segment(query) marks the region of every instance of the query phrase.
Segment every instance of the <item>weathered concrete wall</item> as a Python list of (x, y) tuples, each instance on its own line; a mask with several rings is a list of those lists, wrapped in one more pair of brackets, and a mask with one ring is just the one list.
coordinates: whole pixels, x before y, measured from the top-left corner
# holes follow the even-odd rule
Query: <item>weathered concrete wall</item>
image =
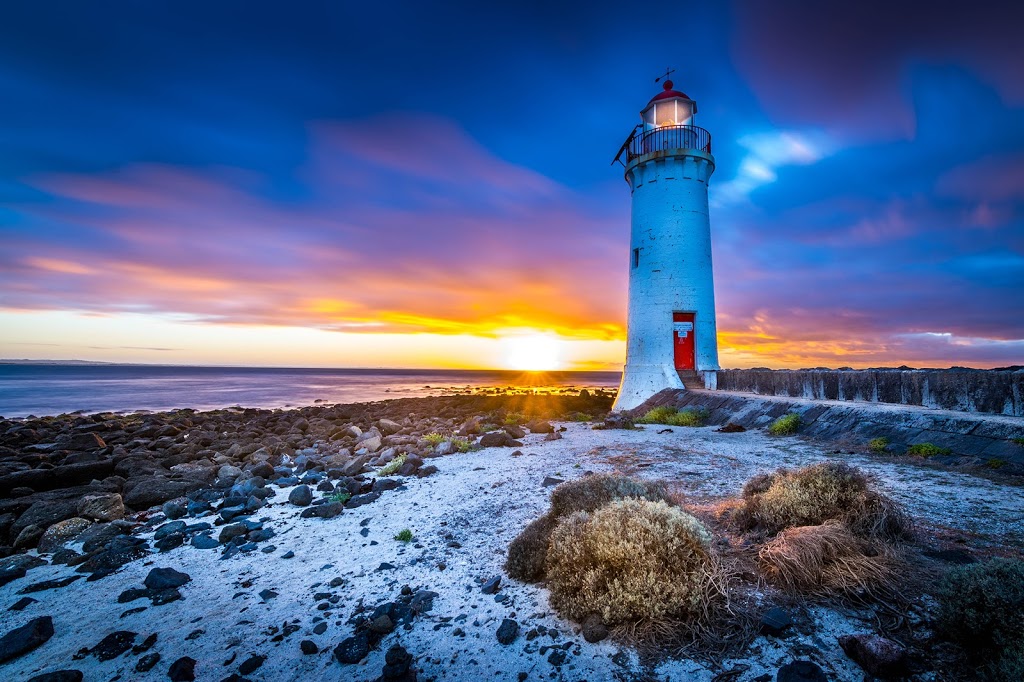
[(953, 456), (937, 458), (951, 464), (997, 462), (1011, 472), (1024, 474), (1024, 446), (1014, 442), (1013, 438), (1024, 438), (1024, 420), (1013, 417), (934, 410), (917, 407), (857, 403), (839, 404), (789, 397), (762, 397), (707, 390), (664, 390), (630, 413), (639, 415), (656, 406), (669, 405), (679, 408), (704, 409), (709, 412), (709, 425), (721, 425), (730, 422), (749, 428), (765, 428), (780, 416), (792, 412), (802, 415), (799, 435), (852, 447), (866, 446), (871, 439), (882, 437), (888, 438), (892, 454), (902, 454), (909, 445), (926, 442), (952, 450)]
[(873, 402), (912, 405), (959, 411), (1024, 416), (1024, 370), (982, 370), (960, 369), (936, 370), (871, 369), (865, 370), (784, 370), (751, 369), (747, 370), (722, 370), (718, 372), (717, 389), (758, 394), (832, 400)]

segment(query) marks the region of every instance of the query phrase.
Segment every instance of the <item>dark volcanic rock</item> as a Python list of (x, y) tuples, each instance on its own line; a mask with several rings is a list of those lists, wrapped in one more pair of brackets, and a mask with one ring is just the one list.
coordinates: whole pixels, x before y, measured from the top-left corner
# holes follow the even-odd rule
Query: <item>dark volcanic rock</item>
[(195, 678), (194, 667), (195, 669), (196, 660), (189, 657), (185, 656), (172, 663), (168, 672), (168, 676), (172, 682), (194, 682)]
[(300, 643), (300, 649), (304, 655), (312, 655), (318, 653), (319, 649), (315, 642), (308, 640), (302, 640)]
[(70, 669), (68, 670), (62, 670), (40, 674), (29, 679), (28, 682), (82, 682), (84, 677), (82, 672), (77, 670)]
[(481, 590), (482, 594), (494, 594), (498, 592), (501, 582), (501, 576), (495, 576), (488, 580), (482, 585)]
[(126, 631), (116, 631), (109, 634), (105, 637), (94, 647), (90, 650), (90, 654), (94, 656), (101, 661), (111, 660), (119, 656), (131, 648), (134, 644), (137, 633)]
[(0, 639), (0, 664), (18, 657), (40, 646), (49, 640), (54, 634), (51, 616), (42, 616), (33, 619), (25, 625), (10, 631)]
[(202, 485), (196, 481), (187, 481), (173, 480), (160, 476), (149, 475), (141, 478), (131, 479), (125, 483), (124, 494), (124, 504), (133, 509), (140, 510), (163, 503), (176, 498), (184, 496)]
[(847, 635), (838, 637), (838, 641), (844, 652), (867, 672), (875, 676), (885, 678), (902, 676), (906, 673), (907, 651), (902, 645), (892, 640), (879, 636), (867, 634)]
[(179, 587), (191, 581), (191, 577), (187, 574), (171, 568), (154, 568), (149, 573), (144, 581), (146, 587), (153, 590), (163, 590)]
[(153, 668), (159, 661), (161, 659), (161, 655), (157, 652), (152, 652), (141, 657), (138, 661), (135, 667), (135, 671), (140, 672), (147, 672)]
[(595, 643), (604, 640), (609, 634), (608, 628), (604, 624), (600, 615), (596, 613), (592, 613), (582, 622), (582, 633), (586, 641), (590, 643)]
[(38, 600), (30, 597), (23, 597), (13, 604), (8, 610), (13, 611), (20, 611), (28, 606), (33, 603), (37, 603)]
[(761, 623), (761, 632), (768, 634), (776, 635), (780, 634), (792, 625), (792, 619), (789, 613), (785, 610), (777, 606), (771, 608), (762, 616)]
[(258, 669), (266, 661), (266, 656), (258, 655), (252, 655), (239, 666), (238, 670), (241, 675), (246, 675), (251, 673)]
[(490, 447), (500, 447), (504, 446), (515, 447), (521, 447), (523, 444), (512, 437), (504, 431), (494, 431), (483, 434), (479, 441), (479, 446), (483, 448)]
[(532, 420), (525, 425), (528, 430), (532, 433), (550, 433), (554, 431), (554, 427), (549, 422), (542, 420)]
[(776, 682), (829, 682), (828, 678), (818, 665), (809, 661), (797, 660), (784, 665), (777, 671)]
[(61, 579), (51, 579), (33, 583), (19, 590), (18, 594), (27, 594), (64, 587), (81, 578), (83, 576), (69, 576)]
[(106, 522), (114, 521), (123, 518), (125, 514), (125, 508), (121, 495), (117, 493), (101, 493), (103, 494), (88, 495), (82, 498), (77, 505), (77, 512), (79, 516), (97, 521)]
[(299, 485), (290, 492), (288, 500), (291, 504), (303, 507), (307, 506), (312, 502), (313, 498), (312, 492), (308, 485)]
[(381, 680), (391, 680), (398, 681), (403, 680), (414, 681), (416, 678), (415, 672), (410, 670), (413, 658), (403, 646), (395, 645), (388, 650), (385, 655), (385, 664), (382, 670)]
[(300, 515), (303, 518), (317, 518), (328, 519), (333, 518), (341, 514), (344, 509), (344, 505), (339, 502), (330, 502), (306, 508)]
[(0, 586), (4, 585), (11, 581), (25, 576), (28, 570), (41, 566), (47, 565), (45, 560), (28, 554), (17, 554), (0, 560)]
[(335, 657), (341, 664), (356, 664), (368, 655), (370, 647), (369, 638), (365, 632), (361, 631), (344, 640), (335, 647), (334, 652)]
[(499, 643), (503, 645), (508, 645), (515, 641), (518, 635), (519, 629), (519, 624), (514, 620), (506, 618), (502, 622), (496, 632), (496, 636)]

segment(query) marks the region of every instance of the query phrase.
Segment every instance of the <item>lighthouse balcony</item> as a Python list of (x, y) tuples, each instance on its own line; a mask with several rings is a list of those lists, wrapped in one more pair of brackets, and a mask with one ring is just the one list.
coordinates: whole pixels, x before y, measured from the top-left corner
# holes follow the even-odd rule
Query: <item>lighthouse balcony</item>
[(636, 158), (654, 153), (679, 150), (684, 151), (696, 151), (711, 155), (711, 135), (706, 129), (693, 125), (664, 125), (648, 129), (636, 128), (624, 144), (615, 160), (627, 165)]

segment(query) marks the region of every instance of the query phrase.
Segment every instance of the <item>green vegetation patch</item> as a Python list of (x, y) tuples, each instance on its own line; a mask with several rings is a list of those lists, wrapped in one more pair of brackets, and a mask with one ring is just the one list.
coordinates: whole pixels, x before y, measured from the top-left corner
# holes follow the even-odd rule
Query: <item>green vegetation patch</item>
[(941, 447), (928, 442), (910, 445), (907, 450), (907, 455), (920, 456), (926, 458), (937, 456), (943, 456), (952, 454), (952, 449)]
[(410, 529), (407, 528), (400, 531), (394, 537), (395, 540), (400, 542), (407, 543), (414, 539), (414, 535)]
[(649, 424), (662, 424), (685, 427), (697, 427), (704, 426), (709, 416), (708, 412), (703, 409), (686, 409), (681, 411), (674, 407), (668, 406), (660, 406), (652, 409), (636, 420), (636, 423)]
[(1024, 446), (1024, 437), (1017, 437), (1010, 440), (1014, 443), (1021, 446)]
[(343, 504), (350, 500), (352, 496), (348, 491), (340, 491), (334, 493), (330, 495), (327, 499), (332, 502), (338, 502)]
[(1024, 680), (1024, 560), (993, 559), (987, 562), (954, 568), (943, 578), (936, 595), (939, 605), (936, 625), (940, 632), (962, 646), (967, 654), (973, 658), (984, 680)]
[(868, 444), (868, 447), (870, 451), (877, 454), (881, 454), (887, 452), (890, 442), (887, 438), (883, 437), (873, 438)]
[(424, 436), (424, 440), (433, 447), (435, 447), (448, 438), (446, 436), (440, 433), (436, 432), (432, 432)]
[(377, 472), (377, 475), (381, 477), (395, 474), (403, 467), (407, 460), (407, 454), (401, 454), (393, 459), (389, 462)]
[(793, 413), (789, 413), (778, 418), (769, 426), (768, 431), (771, 435), (791, 435), (796, 433), (801, 425), (801, 418), (799, 414)]

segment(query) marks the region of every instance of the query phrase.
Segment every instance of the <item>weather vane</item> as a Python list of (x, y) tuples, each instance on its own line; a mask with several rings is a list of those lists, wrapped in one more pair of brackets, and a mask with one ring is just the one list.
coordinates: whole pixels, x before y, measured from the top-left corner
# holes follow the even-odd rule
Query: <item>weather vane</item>
[(675, 71), (675, 69), (667, 68), (665, 74), (655, 79), (656, 84), (657, 83), (664, 79), (668, 79), (669, 75)]

